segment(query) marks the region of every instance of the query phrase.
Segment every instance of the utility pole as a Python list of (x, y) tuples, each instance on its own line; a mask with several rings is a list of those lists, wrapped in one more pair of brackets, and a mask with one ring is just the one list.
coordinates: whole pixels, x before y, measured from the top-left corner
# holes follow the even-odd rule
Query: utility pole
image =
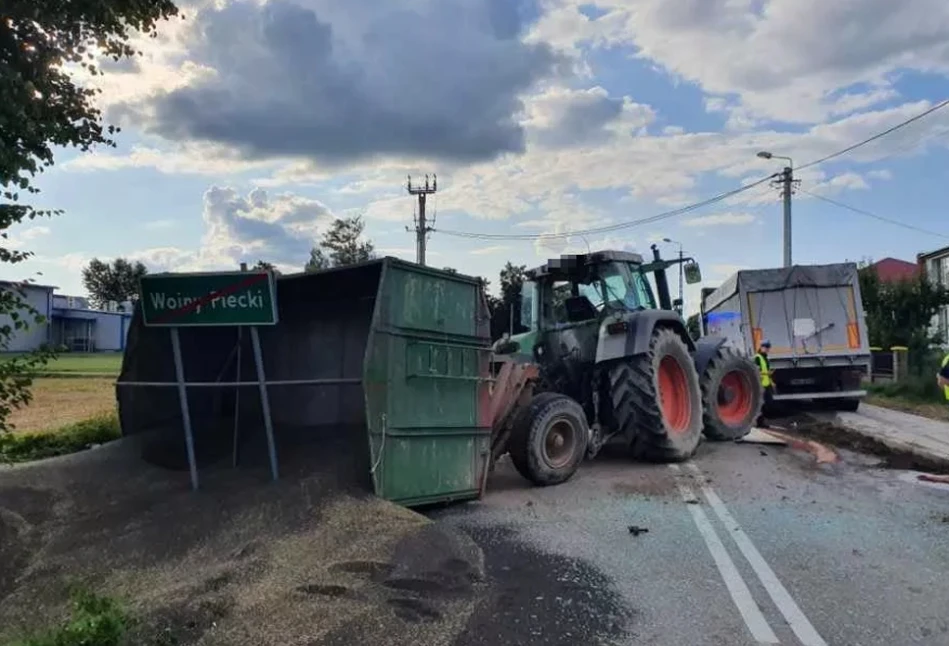
[(793, 168), (787, 165), (783, 170), (780, 181), (783, 185), (782, 189), (783, 195), (783, 229), (784, 246), (783, 263), (785, 268), (792, 267), (792, 194), (794, 181), (793, 174)]
[(413, 186), (411, 176), (408, 176), (407, 187), (408, 194), (418, 196), (418, 217), (415, 223), (415, 228), (417, 244), (417, 263), (424, 266), (426, 263), (426, 246), (428, 233), (433, 229), (428, 224), (426, 217), (426, 200), (428, 195), (436, 193), (437, 189), (437, 175), (432, 175), (432, 182), (430, 184), (428, 175), (426, 173), (424, 185)]
[(784, 247), (783, 252), (783, 267), (792, 267), (792, 237), (791, 204), (794, 185), (800, 181), (793, 178), (793, 161), (790, 157), (775, 155), (768, 151), (757, 152), (757, 157), (764, 159), (781, 159), (786, 160), (787, 164), (771, 185), (782, 188), (783, 204), (783, 223), (784, 227), (783, 236)]

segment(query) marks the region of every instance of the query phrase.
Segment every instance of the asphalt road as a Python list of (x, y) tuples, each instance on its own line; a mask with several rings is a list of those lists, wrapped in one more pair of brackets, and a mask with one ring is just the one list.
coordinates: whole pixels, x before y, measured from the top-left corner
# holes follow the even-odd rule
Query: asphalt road
[[(834, 645), (887, 646), (916, 644), (949, 645), (949, 486), (919, 484), (910, 473), (875, 468), (875, 459), (845, 452), (841, 463), (818, 466), (811, 455), (785, 447), (705, 443), (692, 462), (676, 467), (635, 464), (621, 457), (603, 456), (585, 465), (571, 481), (556, 487), (532, 488), (503, 460), (489, 482), (490, 494), (481, 502), (430, 512), (433, 519), (467, 529), (483, 547), (495, 594), (475, 612), (458, 646), (481, 644), (646, 644), (658, 646), (782, 644), (811, 646)], [(630, 525), (649, 531), (631, 534)]]

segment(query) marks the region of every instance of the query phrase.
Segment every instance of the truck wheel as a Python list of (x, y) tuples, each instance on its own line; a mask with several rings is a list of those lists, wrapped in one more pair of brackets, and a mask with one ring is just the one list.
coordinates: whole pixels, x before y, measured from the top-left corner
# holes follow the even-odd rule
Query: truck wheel
[(847, 412), (856, 412), (859, 408), (861, 399), (856, 397), (850, 398), (836, 398), (828, 399), (827, 402), (833, 410)]
[(509, 451), (514, 466), (524, 478), (539, 486), (548, 486), (562, 483), (571, 478), (578, 468), (586, 452), (589, 433), (584, 411), (577, 402), (567, 396), (547, 392), (536, 395), (515, 419)]
[(760, 413), (763, 401), (763, 395), (760, 383), (760, 376), (755, 364), (732, 348), (722, 346), (709, 362), (700, 379), (702, 396), (704, 435), (711, 440), (722, 441), (736, 440), (749, 433)]
[(656, 462), (671, 462), (684, 461), (693, 455), (701, 438), (702, 428), (701, 397), (698, 376), (686, 345), (675, 331), (659, 328), (654, 331), (648, 352), (616, 364), (611, 368), (610, 379), (614, 422), (630, 441), (630, 447), (634, 458)]

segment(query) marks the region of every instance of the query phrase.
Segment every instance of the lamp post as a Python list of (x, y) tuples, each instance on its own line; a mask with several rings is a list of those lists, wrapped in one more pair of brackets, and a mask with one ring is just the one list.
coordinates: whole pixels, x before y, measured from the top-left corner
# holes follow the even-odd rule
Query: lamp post
[(678, 245), (679, 267), (679, 290), (680, 314), (684, 309), (684, 256), (682, 243), (668, 238), (663, 238), (663, 242)]
[(791, 201), (792, 189), (794, 180), (793, 175), (793, 161), (790, 157), (777, 155), (767, 151), (761, 151), (757, 153), (757, 157), (768, 160), (773, 159), (781, 159), (787, 161), (787, 165), (783, 170), (780, 181), (782, 185), (784, 220), (784, 244), (783, 263), (784, 267), (790, 267), (792, 264), (792, 234), (791, 211)]

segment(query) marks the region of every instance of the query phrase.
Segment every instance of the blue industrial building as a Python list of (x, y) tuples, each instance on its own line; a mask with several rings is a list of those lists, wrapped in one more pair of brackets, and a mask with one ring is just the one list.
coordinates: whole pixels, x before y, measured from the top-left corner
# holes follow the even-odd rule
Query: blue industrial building
[[(31, 324), (28, 329), (15, 332), (6, 351), (11, 352), (26, 352), (39, 348), (44, 343), (73, 352), (124, 352), (131, 316), (131, 303), (110, 303), (106, 310), (98, 310), (91, 308), (86, 298), (55, 294), (56, 286), (34, 284), (18, 285), (25, 301), (47, 319), (43, 324)], [(18, 287), (12, 283), (0, 280), (0, 290), (9, 290)], [(0, 316), (0, 325), (11, 324), (8, 316)]]

